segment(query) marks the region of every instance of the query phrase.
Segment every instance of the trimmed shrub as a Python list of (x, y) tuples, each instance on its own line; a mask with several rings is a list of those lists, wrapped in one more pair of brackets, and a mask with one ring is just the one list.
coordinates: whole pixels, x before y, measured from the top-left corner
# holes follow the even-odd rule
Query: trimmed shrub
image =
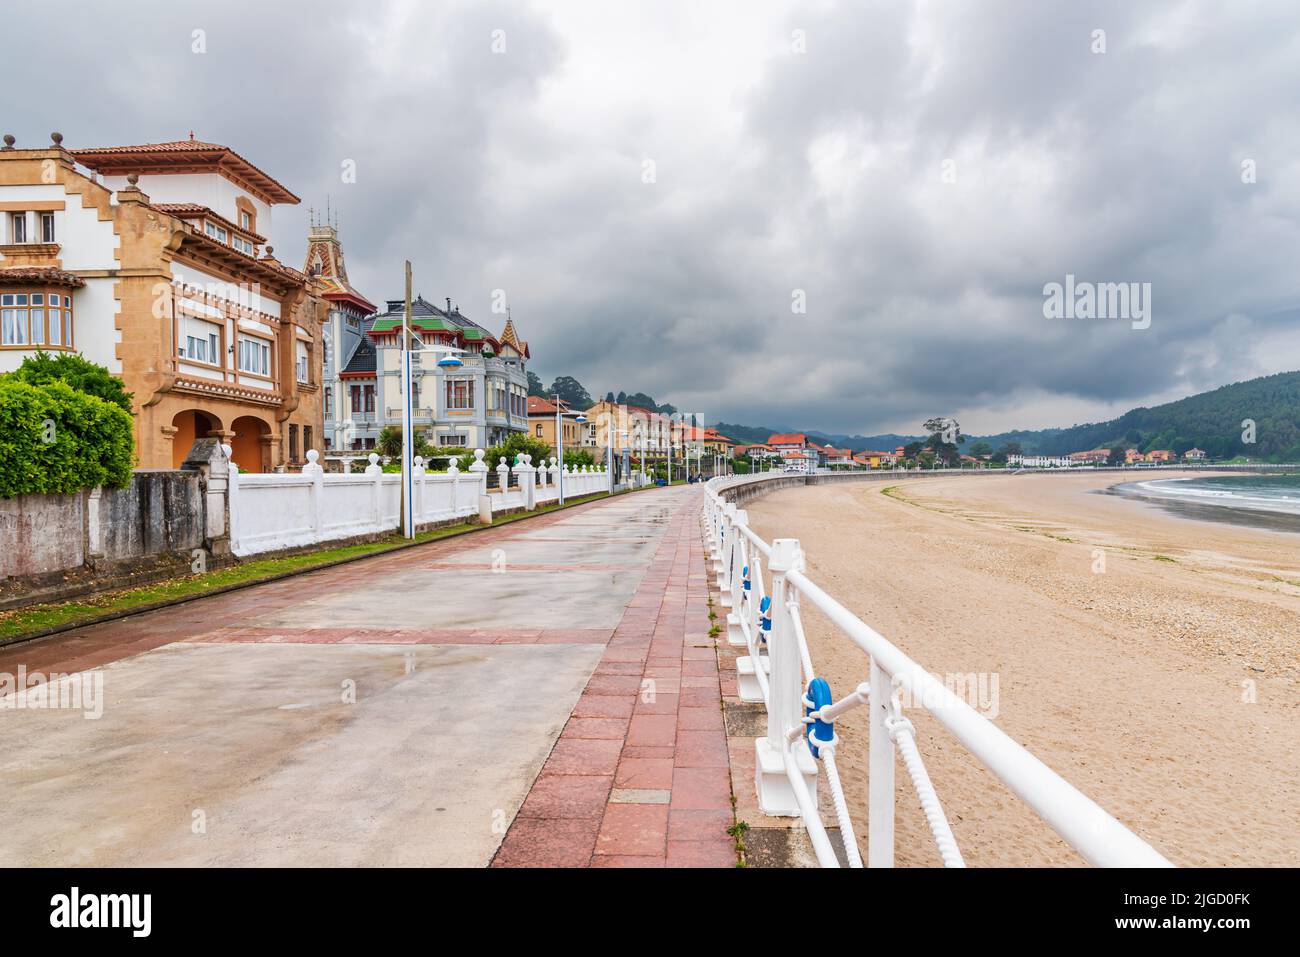
[(51, 381), (37, 387), (11, 376), (0, 377), (0, 497), (9, 498), (23, 494), (51, 494), (70, 493), (101, 485), (116, 488), (126, 487), (131, 480), (135, 457), (132, 417), (117, 404), (77, 391), (62, 381)]
[(35, 355), (24, 358), (19, 368), (8, 376), (12, 379), (38, 386), (57, 381), (64, 382), (76, 391), (94, 396), (117, 405), (128, 413), (132, 413), (132, 394), (126, 391), (122, 380), (111, 374), (105, 367), (91, 362), (79, 354), (62, 353), (56, 355), (39, 350)]

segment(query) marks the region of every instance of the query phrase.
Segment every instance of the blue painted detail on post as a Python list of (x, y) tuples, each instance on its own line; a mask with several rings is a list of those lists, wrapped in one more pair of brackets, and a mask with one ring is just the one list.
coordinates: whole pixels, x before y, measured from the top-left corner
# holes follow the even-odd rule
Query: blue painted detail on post
[[(809, 683), (806, 700), (812, 702), (812, 706), (805, 705), (805, 717), (832, 703), (831, 691), (827, 682), (818, 676)], [(832, 724), (816, 719), (810, 727), (808, 738), (811, 752), (814, 758), (820, 758), (819, 746), (831, 743), (834, 737)]]
[(751, 590), (750, 572), (749, 566), (745, 565), (742, 569), (743, 584), (743, 588), (746, 592)]
[(771, 603), (771, 596), (764, 596), (760, 602), (759, 610), (760, 620), (760, 638), (765, 644), (772, 627), (772, 621), (770, 613)]

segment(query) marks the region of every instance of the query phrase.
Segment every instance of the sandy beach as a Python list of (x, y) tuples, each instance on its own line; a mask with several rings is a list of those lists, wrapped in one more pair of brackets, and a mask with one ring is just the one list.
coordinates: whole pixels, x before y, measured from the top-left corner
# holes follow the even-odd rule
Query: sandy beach
[[(763, 538), (799, 537), (814, 580), (932, 673), (997, 673), (999, 726), (1180, 866), (1300, 865), (1300, 534), (1184, 519), (1150, 504), (1096, 492), (1126, 479), (1103, 474), (954, 476), (788, 489), (749, 502), (750, 523)], [(971, 866), (1072, 865), (1082, 859), (918, 708), (909, 713), (919, 732), (919, 745), (967, 862)], [(837, 696), (867, 677), (866, 657), (806, 609), (813, 660)], [(939, 859), (910, 783), (899, 765), (897, 859), (900, 866), (937, 866)], [(841, 768), (865, 844), (867, 730), (861, 709), (841, 720)]]

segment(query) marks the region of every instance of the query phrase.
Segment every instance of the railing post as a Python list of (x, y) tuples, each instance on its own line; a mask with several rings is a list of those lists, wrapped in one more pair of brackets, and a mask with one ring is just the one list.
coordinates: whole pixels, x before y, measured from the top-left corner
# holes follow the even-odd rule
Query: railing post
[(306, 454), (308, 462), (302, 469), (304, 475), (312, 480), (311, 497), (311, 505), (314, 541), (321, 542), (324, 538), (323, 468), (318, 464), (319, 454), (318, 450), (308, 450)]
[(369, 464), (365, 470), (365, 474), (370, 481), (372, 531), (380, 531), (384, 529), (383, 516), (383, 498), (382, 494), (383, 470), (379, 462), (379, 456), (373, 452), (368, 456)]
[(427, 502), (426, 491), (427, 472), (424, 457), (416, 455), (413, 460), (412, 469), (412, 485), (413, 493), (412, 516), (413, 530), (422, 523)]
[(732, 527), (734, 534), (730, 543), (729, 576), (730, 602), (723, 605), (732, 609), (727, 617), (728, 625), (735, 619), (735, 624), (739, 625), (742, 608), (744, 572), (746, 565), (746, 543), (740, 530), (747, 522), (747, 512), (743, 510), (735, 510)]
[(231, 461), (232, 449), (227, 443), (220, 446), (228, 462), (227, 483), (227, 510), (228, 514), (230, 547), (233, 554), (239, 554), (240, 541), (239, 482), (239, 471), (237, 465)]
[(895, 747), (885, 723), (890, 713), (892, 690), (890, 678), (878, 665), (873, 656), (870, 667), (870, 698), (868, 808), (868, 867), (892, 868), (894, 864)]
[(760, 809), (766, 814), (774, 816), (800, 816), (800, 809), (787, 768), (787, 761), (794, 761), (815, 804), (817, 767), (805, 745), (786, 746), (786, 735), (790, 729), (802, 723), (802, 686), (801, 661), (792, 619), (786, 606), (790, 593), (786, 580), (786, 572), (803, 568), (803, 558), (798, 539), (777, 539), (773, 542), (769, 568), (773, 579), (772, 604), (773, 627), (768, 640), (770, 665), (767, 734), (756, 741), (756, 784)]
[(734, 526), (734, 518), (737, 510), (734, 504), (728, 503), (723, 507), (723, 518), (720, 526), (722, 551), (717, 566), (717, 586), (722, 593), (720, 597), (720, 604), (724, 607), (730, 607), (731, 565), (732, 551), (736, 534)]

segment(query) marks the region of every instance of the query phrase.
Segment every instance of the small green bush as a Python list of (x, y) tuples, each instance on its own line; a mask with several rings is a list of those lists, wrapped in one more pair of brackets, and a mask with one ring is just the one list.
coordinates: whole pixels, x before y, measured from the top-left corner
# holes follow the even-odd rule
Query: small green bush
[(0, 377), (0, 497), (9, 498), (23, 494), (51, 494), (70, 493), (101, 485), (120, 489), (130, 483), (134, 463), (133, 418), (117, 404), (73, 389), (63, 381), (51, 380), (41, 385), (31, 385), (14, 374)]

